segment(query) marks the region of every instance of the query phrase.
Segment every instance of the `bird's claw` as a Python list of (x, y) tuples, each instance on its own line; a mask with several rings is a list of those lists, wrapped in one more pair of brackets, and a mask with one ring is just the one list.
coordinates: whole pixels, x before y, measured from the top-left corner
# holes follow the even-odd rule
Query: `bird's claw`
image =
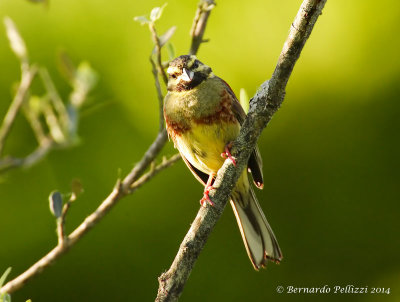
[(214, 189), (215, 188), (211, 186), (207, 186), (204, 191), (204, 193), (203, 197), (200, 201), (200, 203), (202, 207), (206, 207), (208, 203), (210, 206), (214, 206), (214, 202), (210, 199), (209, 194), (212, 189)]
[(232, 162), (235, 167), (236, 167), (236, 159), (231, 155), (230, 150), (232, 147), (232, 142), (229, 142), (225, 147), (225, 151), (222, 153), (221, 154), (222, 157), (226, 159), (229, 158)]

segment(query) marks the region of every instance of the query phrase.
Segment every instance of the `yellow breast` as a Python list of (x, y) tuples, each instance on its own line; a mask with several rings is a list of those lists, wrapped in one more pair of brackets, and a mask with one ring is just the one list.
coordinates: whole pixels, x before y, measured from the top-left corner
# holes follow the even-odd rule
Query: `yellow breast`
[(191, 164), (201, 171), (208, 174), (217, 172), (224, 162), (224, 158), (221, 157), (221, 153), (224, 152), (226, 144), (235, 139), (239, 133), (240, 127), (238, 123), (220, 121), (212, 124), (204, 124), (193, 122), (191, 124), (190, 130), (175, 138), (175, 145), (179, 150), (188, 160)]

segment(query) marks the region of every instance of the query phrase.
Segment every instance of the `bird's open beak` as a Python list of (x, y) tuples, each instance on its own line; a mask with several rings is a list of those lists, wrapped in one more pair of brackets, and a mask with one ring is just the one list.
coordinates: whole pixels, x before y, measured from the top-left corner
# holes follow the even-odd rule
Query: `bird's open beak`
[(181, 77), (184, 81), (189, 82), (193, 79), (194, 73), (193, 71), (189, 71), (185, 68), (183, 68), (182, 77)]

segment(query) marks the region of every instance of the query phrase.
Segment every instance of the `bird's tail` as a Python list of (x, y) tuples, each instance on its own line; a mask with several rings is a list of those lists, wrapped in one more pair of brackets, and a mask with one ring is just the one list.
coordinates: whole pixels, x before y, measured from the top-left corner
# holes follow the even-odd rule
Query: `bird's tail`
[(273, 261), (279, 263), (283, 257), (277, 241), (271, 228), (268, 223), (265, 216), (249, 183), (247, 179), (247, 172), (244, 172), (244, 174), (238, 182), (231, 196), (231, 204), (236, 217), (241, 234), (249, 257), (255, 269), (257, 270), (261, 267), (265, 267), (267, 260)]

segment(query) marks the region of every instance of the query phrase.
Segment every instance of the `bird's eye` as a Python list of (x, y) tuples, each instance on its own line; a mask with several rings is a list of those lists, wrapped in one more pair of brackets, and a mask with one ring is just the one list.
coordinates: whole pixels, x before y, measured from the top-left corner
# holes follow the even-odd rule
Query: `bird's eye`
[(196, 69), (198, 67), (198, 63), (196, 60), (192, 66), (192, 69)]
[(176, 74), (172, 74), (171, 76), (174, 80), (175, 78), (176, 80), (177, 76)]

